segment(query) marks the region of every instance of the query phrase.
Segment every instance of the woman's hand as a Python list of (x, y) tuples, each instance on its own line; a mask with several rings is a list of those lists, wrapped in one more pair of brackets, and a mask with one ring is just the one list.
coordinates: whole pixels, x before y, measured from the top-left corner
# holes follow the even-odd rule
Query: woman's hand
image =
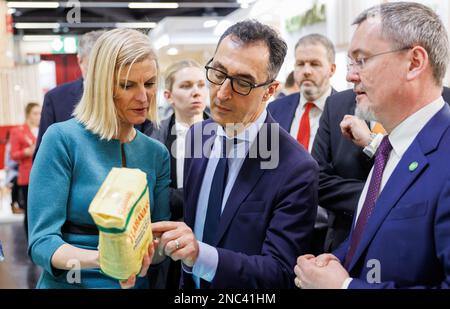
[[(152, 240), (154, 241), (149, 244), (148, 250), (144, 255), (142, 263), (141, 272), (137, 275), (140, 277), (145, 277), (152, 261), (155, 252), (155, 248), (158, 244), (156, 240)], [(132, 288), (135, 286), (136, 280), (136, 275), (132, 275), (127, 279), (129, 280), (119, 281), (119, 282), (122, 289), (127, 289)]]

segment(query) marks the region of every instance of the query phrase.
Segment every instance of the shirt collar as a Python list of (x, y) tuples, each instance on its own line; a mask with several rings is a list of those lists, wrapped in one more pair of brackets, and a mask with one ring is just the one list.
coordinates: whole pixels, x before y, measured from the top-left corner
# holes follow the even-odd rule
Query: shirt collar
[(175, 128), (177, 135), (186, 134), (186, 133), (189, 129), (190, 128), (186, 125), (182, 123), (175, 120)]
[(395, 153), (401, 158), (418, 134), (433, 116), (444, 106), (445, 103), (442, 96), (434, 101), (428, 104), (401, 122), (389, 135), (389, 140), (392, 146)]
[[(245, 141), (248, 143), (252, 143), (255, 139), (260, 129), (264, 123), (266, 119), (267, 115), (267, 111), (265, 108), (263, 111), (256, 120), (256, 121), (252, 123), (236, 136), (234, 137), (239, 141)], [(224, 135), (227, 139), (231, 139), (225, 134), (223, 127), (219, 125), (217, 131), (217, 135), (223, 137)]]
[[(316, 107), (320, 109), (320, 111), (323, 111), (326, 100), (331, 94), (332, 90), (331, 85), (328, 89), (323, 95), (313, 102), (314, 103)], [(300, 95), (300, 102), (299, 107), (302, 108), (308, 102), (310, 102), (302, 95)]]

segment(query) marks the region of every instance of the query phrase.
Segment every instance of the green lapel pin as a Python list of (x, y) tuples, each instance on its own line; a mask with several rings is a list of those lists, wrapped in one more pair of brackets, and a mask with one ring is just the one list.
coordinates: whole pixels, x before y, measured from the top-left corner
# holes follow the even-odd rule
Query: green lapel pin
[(409, 166), (409, 171), (412, 172), (416, 170), (419, 164), (417, 163), (419, 162), (414, 161), (416, 162), (412, 162)]

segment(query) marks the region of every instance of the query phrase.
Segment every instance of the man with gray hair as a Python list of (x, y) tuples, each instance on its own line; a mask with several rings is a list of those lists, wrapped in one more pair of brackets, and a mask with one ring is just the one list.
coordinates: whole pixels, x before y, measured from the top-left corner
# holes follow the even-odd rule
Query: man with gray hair
[[(274, 118), (280, 125), (284, 129), (304, 147), (307, 151), (311, 152), (319, 125), (319, 121), (325, 106), (325, 102), (328, 97), (336, 92), (330, 85), (330, 79), (334, 74), (336, 69), (335, 58), (335, 49), (333, 44), (327, 37), (316, 33), (301, 37), (295, 45), (295, 59), (294, 72), (295, 80), (300, 91), (274, 101), (268, 106), (268, 110)], [(312, 253), (319, 254), (324, 252), (324, 245), (328, 227), (328, 215), (326, 209), (319, 207), (312, 242)]]
[(348, 55), (350, 59), (347, 80), (353, 82), (358, 101), (366, 109), (365, 114), (370, 115), (386, 129), (387, 134), (382, 140), (375, 154), (375, 162), (362, 192), (355, 214), (351, 234), (345, 243), (332, 254), (299, 256), (294, 270), (296, 274), (295, 283), (300, 288), (450, 288), (450, 166), (447, 162), (450, 149), (450, 108), (441, 97), (443, 80), (449, 60), (449, 40), (444, 25), (436, 14), (426, 6), (416, 3), (396, 2), (380, 4), (365, 11), (353, 22), (357, 26), (351, 42)]
[(43, 136), (49, 126), (54, 123), (65, 121), (71, 118), (75, 106), (81, 98), (83, 91), (83, 80), (88, 68), (89, 54), (98, 38), (105, 32), (103, 29), (86, 33), (80, 38), (77, 57), (82, 76), (81, 78), (56, 87), (48, 92), (45, 96), (42, 110), (38, 136), (34, 156), (36, 155)]

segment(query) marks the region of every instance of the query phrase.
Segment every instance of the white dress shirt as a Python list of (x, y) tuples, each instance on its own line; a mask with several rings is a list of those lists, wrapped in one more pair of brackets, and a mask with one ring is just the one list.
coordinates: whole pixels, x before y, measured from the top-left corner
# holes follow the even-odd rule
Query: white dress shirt
[[(380, 193), (381, 193), (385, 185), (394, 171), (397, 165), (400, 161), (402, 157), (419, 133), (433, 116), (441, 110), (445, 103), (442, 97), (439, 97), (438, 99), (427, 105), (408, 117), (397, 126), (389, 135), (389, 140), (392, 146), (392, 150), (389, 157), (383, 172), (380, 188)], [(371, 177), (372, 177), (373, 167), (372, 167), (360, 197), (354, 222), (356, 223), (364, 203), (367, 193)], [(352, 279), (348, 278), (343, 284), (343, 288), (347, 288)]]
[(185, 143), (186, 135), (190, 127), (180, 122), (175, 121), (176, 139), (176, 166), (177, 188), (182, 188), (183, 186), (184, 159), (185, 157)]
[[(206, 218), (209, 196), (213, 177), (219, 160), (221, 155), (222, 139), (226, 135), (222, 127), (218, 125), (217, 133), (204, 176), (202, 182), (198, 200), (194, 228), (194, 233), (199, 244), (199, 255), (192, 269), (193, 277), (197, 288), (199, 288), (201, 278), (209, 282), (212, 281), (215, 275), (218, 263), (218, 253), (216, 248), (208, 244), (202, 242), (204, 225)], [(228, 158), (228, 175), (221, 208), (222, 213), (246, 156), (259, 131), (263, 125), (267, 116), (267, 112), (265, 109), (256, 121), (235, 137), (238, 141), (230, 151)], [(188, 272), (190, 271), (183, 266), (184, 271)]]
[[(319, 98), (313, 102), (316, 105), (309, 111), (310, 133), (310, 137), (308, 151), (311, 152), (314, 140), (319, 126), (319, 122), (321, 115), (323, 111), (326, 100), (331, 93), (332, 90), (330, 86), (329, 89)], [(300, 101), (295, 112), (294, 118), (290, 130), (290, 135), (296, 139), (298, 134), (300, 123), (301, 118), (305, 109), (305, 106), (308, 101), (301, 93), (300, 95)]]

